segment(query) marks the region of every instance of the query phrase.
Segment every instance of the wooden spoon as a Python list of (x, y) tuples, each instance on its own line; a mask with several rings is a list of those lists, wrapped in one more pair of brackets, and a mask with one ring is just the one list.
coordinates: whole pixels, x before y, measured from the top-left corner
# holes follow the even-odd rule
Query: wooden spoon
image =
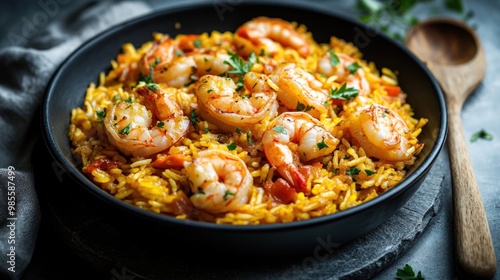
[(454, 212), (455, 256), (458, 274), (468, 279), (473, 278), (493, 278), (496, 272), (496, 259), (491, 236), (483, 204), (475, 177), (462, 128), (461, 111), (464, 102), (483, 79), (486, 68), (485, 56), (478, 37), (472, 29), (462, 22), (445, 18), (436, 18), (421, 22), (410, 29), (405, 41), (407, 47), (426, 64), (440, 84), (447, 100), (449, 126), (447, 142), (452, 175)]

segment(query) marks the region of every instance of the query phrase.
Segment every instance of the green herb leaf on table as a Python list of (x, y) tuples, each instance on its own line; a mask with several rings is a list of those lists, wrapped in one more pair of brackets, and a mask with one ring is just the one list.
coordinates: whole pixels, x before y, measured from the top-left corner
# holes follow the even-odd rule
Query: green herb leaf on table
[(420, 271), (415, 275), (415, 273), (412, 267), (408, 264), (407, 264), (401, 269), (397, 269), (396, 275), (397, 279), (404, 280), (425, 280), (425, 278)]
[[(420, 4), (427, 4), (428, 12), (431, 16), (439, 13), (438, 9), (437, 0), (400, 0), (396, 1), (376, 0), (357, 0), (354, 8), (361, 14), (357, 17), (360, 21), (376, 29), (397, 40), (404, 40), (405, 34), (409, 28), (419, 22), (419, 19), (412, 14), (416, 6)], [(451, 12), (461, 16), (462, 21), (468, 21), (473, 17), (474, 13), (466, 10), (463, 4), (463, 0), (442, 0), (444, 12)]]
[(490, 141), (493, 139), (493, 135), (492, 135), (483, 129), (481, 129), (481, 130), (473, 134), (470, 140), (472, 142), (474, 142), (478, 140), (478, 139), (482, 139)]

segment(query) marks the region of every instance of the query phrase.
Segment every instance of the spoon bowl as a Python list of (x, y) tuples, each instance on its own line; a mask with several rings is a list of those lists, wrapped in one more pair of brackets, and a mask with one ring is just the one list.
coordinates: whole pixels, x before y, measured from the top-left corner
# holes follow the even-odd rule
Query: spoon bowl
[(436, 18), (421, 22), (410, 29), (405, 40), (405, 45), (420, 59), (424, 62), (438, 81), (445, 95), (447, 101), (449, 126), (447, 142), (452, 176), (454, 220), (454, 234), (456, 266), (458, 274), (466, 279), (475, 278), (493, 278), (496, 271), (496, 259), (485, 211), (475, 177), (462, 128), (461, 115), (462, 106), (467, 98), (481, 82), (484, 76), (486, 68), (486, 63), (480, 40), (472, 28), (461, 22), (446, 18)]

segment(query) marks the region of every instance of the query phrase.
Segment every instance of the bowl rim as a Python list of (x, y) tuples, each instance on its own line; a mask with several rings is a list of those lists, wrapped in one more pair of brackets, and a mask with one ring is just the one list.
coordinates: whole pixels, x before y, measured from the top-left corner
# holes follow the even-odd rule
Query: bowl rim
[(78, 184), (99, 199), (110, 205), (124, 210), (128, 213), (138, 215), (146, 219), (176, 224), (176, 225), (218, 230), (243, 232), (268, 231), (278, 231), (284, 228), (301, 228), (313, 225), (322, 224), (344, 219), (356, 213), (361, 212), (394, 196), (410, 187), (410, 183), (420, 180), (424, 177), (434, 164), (446, 141), (448, 126), (447, 109), (443, 93), (437, 81), (424, 63), (419, 60), (411, 51), (395, 40), (365, 24), (331, 9), (327, 9), (321, 4), (292, 1), (284, 3), (277, 0), (269, 1), (258, 0), (250, 2), (242, 2), (238, 5), (276, 7), (283, 7), (301, 9), (308, 13), (318, 13), (347, 22), (351, 25), (361, 27), (376, 32), (374, 37), (379, 37), (398, 48), (412, 59), (416, 66), (420, 68), (428, 78), (435, 90), (441, 111), (439, 124), (441, 129), (437, 132), (436, 141), (429, 154), (415, 170), (395, 186), (376, 197), (359, 205), (331, 214), (310, 219), (277, 224), (243, 225), (218, 224), (191, 220), (182, 220), (169, 215), (156, 213), (142, 209), (118, 199), (101, 189), (89, 179), (71, 162), (65, 156), (58, 147), (58, 144), (52, 133), (50, 118), (49, 102), (53, 95), (58, 81), (72, 60), (76, 59), (80, 53), (88, 49), (92, 49), (94, 45), (105, 39), (112, 34), (125, 30), (141, 22), (154, 18), (193, 9), (203, 9), (214, 5), (214, 3), (203, 1), (187, 2), (168, 6), (131, 19), (100, 32), (85, 41), (65, 58), (56, 69), (47, 85), (41, 106), (41, 127), (43, 139), (50, 154), (60, 167)]

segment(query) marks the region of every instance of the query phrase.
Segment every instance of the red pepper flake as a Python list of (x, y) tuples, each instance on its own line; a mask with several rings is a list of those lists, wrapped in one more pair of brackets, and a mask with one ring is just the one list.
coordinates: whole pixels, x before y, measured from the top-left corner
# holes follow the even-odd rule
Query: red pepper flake
[(97, 159), (86, 167), (86, 172), (90, 174), (96, 169), (102, 170), (104, 171), (109, 170), (117, 166), (117, 162), (111, 160), (107, 158), (101, 158)]

